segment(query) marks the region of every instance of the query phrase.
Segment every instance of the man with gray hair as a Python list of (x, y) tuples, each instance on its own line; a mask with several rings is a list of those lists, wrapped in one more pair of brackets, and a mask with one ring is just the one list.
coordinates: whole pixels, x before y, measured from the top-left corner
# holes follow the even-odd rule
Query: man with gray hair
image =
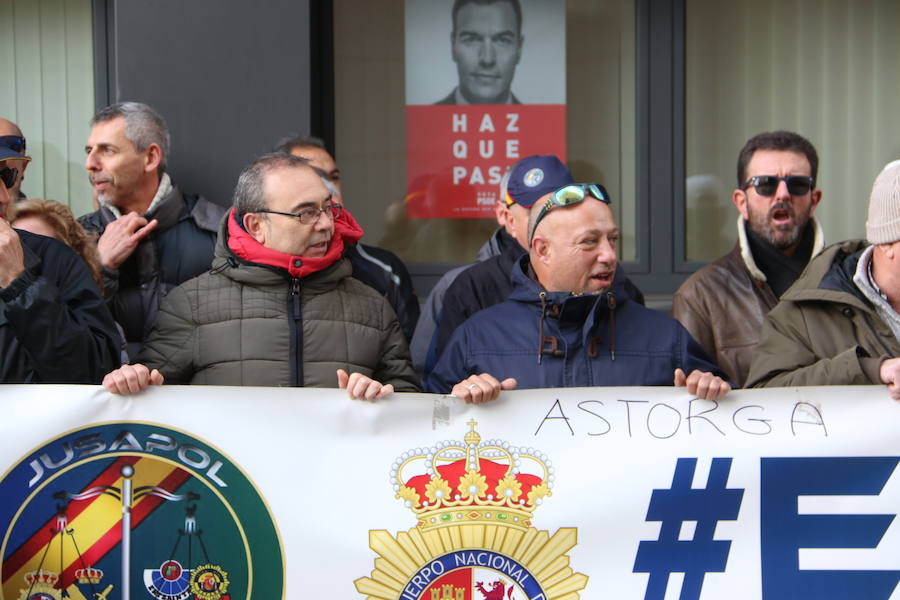
[(886, 166), (875, 180), (870, 197), (866, 227), (867, 240), (850, 240), (830, 246), (811, 261), (805, 271), (767, 316), (759, 345), (754, 352), (747, 386), (854, 385), (885, 384), (893, 398), (900, 399), (900, 160)]
[(99, 235), (98, 250), (103, 268), (105, 296), (115, 319), (123, 328), (130, 356), (135, 356), (155, 323), (160, 302), (167, 292), (181, 283), (206, 271), (212, 259), (217, 227), (225, 209), (197, 195), (185, 194), (174, 184), (166, 171), (170, 142), (169, 132), (163, 118), (150, 106), (136, 102), (124, 102), (101, 109), (91, 120), (92, 129), (85, 148), (86, 154), (85, 166), (100, 208), (78, 219), (86, 229)]
[(271, 153), (258, 159), (242, 172), (235, 190), (233, 207), (221, 223), (212, 270), (173, 289), (162, 304), (159, 320), (135, 364), (124, 366), (107, 375), (103, 385), (113, 393), (136, 393), (151, 385), (164, 383), (259, 386), (342, 387), (354, 398), (377, 399), (396, 391), (420, 391), (410, 362), (407, 345), (395, 313), (377, 291), (352, 277), (352, 268), (344, 252), (363, 235), (360, 226), (334, 197), (335, 187), (303, 159), (286, 153)]

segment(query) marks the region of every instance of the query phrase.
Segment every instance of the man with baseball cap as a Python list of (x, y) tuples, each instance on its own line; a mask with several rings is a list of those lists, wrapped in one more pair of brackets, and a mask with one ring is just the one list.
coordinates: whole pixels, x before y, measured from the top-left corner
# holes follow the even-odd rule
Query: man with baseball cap
[(503, 389), (586, 386), (663, 385), (686, 386), (689, 393), (708, 400), (724, 396), (731, 387), (682, 325), (667, 315), (648, 309), (631, 298), (622, 269), (617, 262), (618, 229), (610, 205), (610, 195), (600, 184), (569, 184), (542, 195), (531, 209), (527, 242), (529, 253), (515, 262), (512, 274), (513, 289), (508, 299), (476, 314), (457, 328), (425, 384), (426, 392), (451, 393), (467, 402), (477, 403), (496, 399)]
[(868, 240), (850, 240), (830, 246), (812, 260), (802, 275), (767, 316), (760, 343), (753, 355), (748, 385), (756, 387), (770, 386), (886, 384), (893, 398), (900, 399), (900, 255), (900, 160), (886, 166), (875, 180), (870, 197), (866, 230)]
[(529, 211), (538, 198), (562, 186), (575, 182), (568, 167), (554, 155), (533, 155), (525, 158), (513, 165), (506, 175), (505, 197), (499, 199), (506, 206), (506, 217), (503, 226), (507, 239), (502, 251), (497, 255), (474, 265), (462, 272), (448, 288), (443, 300), (443, 308), (438, 320), (425, 368), (426, 375), (443, 350), (456, 328), (478, 311), (503, 301), (507, 298), (512, 290), (511, 271), (514, 263), (526, 252)]
[(10, 193), (18, 178), (17, 169), (8, 165), (27, 159), (27, 155), (0, 144), (0, 383), (99, 383), (105, 373), (119, 364), (119, 337), (111, 316), (85, 263), (69, 248), (55, 239), (13, 229), (6, 219), (7, 211), (12, 201)]

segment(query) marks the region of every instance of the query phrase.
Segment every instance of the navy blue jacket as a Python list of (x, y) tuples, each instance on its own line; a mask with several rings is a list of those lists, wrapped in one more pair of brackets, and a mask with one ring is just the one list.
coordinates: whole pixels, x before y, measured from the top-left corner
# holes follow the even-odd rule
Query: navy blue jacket
[(531, 269), (526, 255), (513, 268), (513, 290), (508, 300), (476, 313), (455, 331), (446, 349), (425, 382), (426, 392), (448, 393), (454, 385), (470, 375), (486, 372), (501, 380), (512, 376), (521, 388), (597, 386), (641, 386), (672, 385), (676, 368), (680, 367), (688, 374), (696, 368), (727, 378), (706, 355), (700, 346), (676, 320), (662, 313), (647, 308), (632, 299), (624, 272), (618, 267), (611, 289), (603, 294), (575, 296), (567, 292), (547, 292), (526, 272)]

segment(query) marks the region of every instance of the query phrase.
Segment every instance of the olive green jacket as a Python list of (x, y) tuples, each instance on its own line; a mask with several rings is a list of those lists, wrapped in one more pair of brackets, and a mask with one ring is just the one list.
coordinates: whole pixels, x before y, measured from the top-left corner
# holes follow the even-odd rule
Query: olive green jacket
[(161, 306), (157, 323), (137, 361), (162, 371), (167, 383), (248, 386), (282, 386), (337, 387), (337, 368), (361, 373), (400, 391), (420, 391), (420, 385), (411, 365), (407, 343), (392, 308), (376, 291), (351, 277), (352, 265), (344, 257), (328, 268), (300, 279), (291, 277), (287, 271), (242, 260), (227, 247), (227, 224), (222, 220), (212, 270), (186, 282), (170, 291)]
[(900, 345), (888, 325), (883, 322), (852, 280), (860, 254), (868, 246), (864, 240), (852, 240), (830, 246), (812, 260), (801, 276), (768, 315), (764, 324), (761, 341), (754, 351), (747, 387), (779, 387), (812, 385), (880, 384), (879, 368), (883, 360), (900, 355)]

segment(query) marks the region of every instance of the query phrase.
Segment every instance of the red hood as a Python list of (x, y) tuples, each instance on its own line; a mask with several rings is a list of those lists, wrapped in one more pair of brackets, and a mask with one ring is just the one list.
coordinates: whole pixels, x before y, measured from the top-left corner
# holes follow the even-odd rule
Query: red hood
[(363, 230), (348, 211), (344, 209), (334, 224), (334, 234), (324, 257), (306, 257), (289, 255), (263, 246), (241, 227), (233, 208), (229, 210), (228, 227), (228, 247), (241, 258), (250, 262), (268, 265), (286, 270), (293, 277), (302, 278), (322, 270), (334, 264), (343, 254), (346, 246), (357, 243), (363, 234)]

